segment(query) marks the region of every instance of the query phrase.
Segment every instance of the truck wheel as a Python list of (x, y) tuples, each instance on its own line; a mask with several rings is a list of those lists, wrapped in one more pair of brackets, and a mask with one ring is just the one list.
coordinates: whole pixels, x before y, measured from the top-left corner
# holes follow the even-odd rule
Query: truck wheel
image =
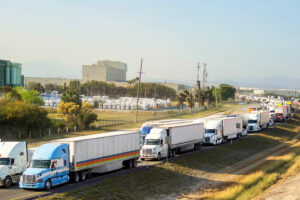
[(133, 165), (132, 160), (128, 160), (127, 163), (127, 168), (130, 169), (134, 166)]
[(143, 158), (139, 158), (143, 161), (146, 159)]
[(84, 171), (80, 173), (80, 177), (81, 181), (85, 181), (86, 179), (86, 171), (85, 173)]
[(214, 143), (214, 146), (218, 145), (217, 144), (217, 138)]
[(170, 153), (171, 155), (171, 157), (175, 157), (175, 150), (173, 148)]
[(75, 173), (73, 178), (73, 182), (76, 183), (78, 183), (80, 179), (80, 177), (78, 173)]
[(9, 177), (6, 177), (4, 181), (4, 185), (6, 188), (10, 187), (12, 183), (12, 179), (8, 176)]
[(159, 152), (157, 158), (158, 161), (161, 160), (161, 154)]
[(137, 166), (137, 160), (135, 158), (133, 161), (132, 159), (132, 164), (133, 168), (136, 168)]
[(44, 189), (48, 191), (49, 190), (52, 188), (52, 184), (50, 180), (47, 180), (45, 184)]

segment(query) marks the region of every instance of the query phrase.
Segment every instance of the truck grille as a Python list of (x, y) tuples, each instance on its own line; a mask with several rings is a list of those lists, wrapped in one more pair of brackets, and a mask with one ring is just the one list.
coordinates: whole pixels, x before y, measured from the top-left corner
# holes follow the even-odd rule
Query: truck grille
[(205, 143), (209, 143), (210, 141), (210, 137), (205, 137)]
[(254, 127), (253, 126), (249, 126), (248, 129), (250, 130), (254, 130)]
[(36, 176), (34, 175), (23, 175), (22, 178), (23, 183), (29, 184), (33, 184), (36, 183)]
[(152, 149), (143, 149), (143, 154), (146, 155), (148, 154), (149, 155), (153, 154), (152, 153)]

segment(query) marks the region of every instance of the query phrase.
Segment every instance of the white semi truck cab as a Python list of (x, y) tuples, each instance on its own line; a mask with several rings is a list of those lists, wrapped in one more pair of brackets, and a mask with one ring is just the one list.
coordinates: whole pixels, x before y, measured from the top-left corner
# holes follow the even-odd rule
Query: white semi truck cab
[(146, 136), (144, 145), (143, 146), (140, 155), (141, 153), (141, 159), (146, 159), (144, 158), (153, 159), (158, 159), (158, 160), (163, 157), (166, 157), (168, 152), (167, 136), (167, 132), (166, 129), (160, 128), (153, 128), (150, 133)]
[(223, 126), (223, 122), (222, 120), (214, 119), (215, 120), (210, 120), (206, 123), (205, 127), (204, 142), (206, 144), (211, 144), (216, 145), (222, 143), (223, 139), (222, 138)]
[(260, 119), (260, 117), (259, 113), (255, 113), (257, 112), (253, 113), (249, 113), (248, 118), (248, 123), (247, 130), (250, 131), (257, 131), (261, 130), (259, 123)]
[(26, 169), (32, 155), (31, 151), (27, 152), (27, 146), (26, 142), (0, 142), (0, 186), (10, 187), (12, 185), (10, 184), (18, 183), (20, 178), (22, 174)]

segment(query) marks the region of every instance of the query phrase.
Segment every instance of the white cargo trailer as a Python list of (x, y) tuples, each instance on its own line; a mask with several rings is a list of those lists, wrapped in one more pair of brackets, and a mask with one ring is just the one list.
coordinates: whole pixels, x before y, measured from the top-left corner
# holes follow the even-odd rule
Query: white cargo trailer
[(243, 131), (243, 126), (242, 128), (243, 122), (242, 117), (227, 117), (223, 118), (215, 118), (208, 121), (205, 128), (204, 141), (205, 144), (211, 144), (216, 145), (226, 141), (230, 139), (234, 139), (237, 138), (242, 135)]
[(145, 142), (141, 151), (140, 156), (142, 160), (147, 158), (150, 159), (159, 159), (163, 157), (167, 157), (169, 156), (174, 157), (176, 153), (191, 150), (198, 150), (203, 142), (204, 128), (204, 123), (195, 123), (191, 122), (189, 123), (173, 124), (165, 125), (153, 128), (150, 132), (146, 137)]
[(19, 184), (20, 188), (35, 189), (41, 189), (43, 188), (48, 190), (53, 186), (65, 183), (71, 180), (74, 182), (83, 181), (86, 179), (86, 175), (90, 175), (92, 173), (103, 173), (119, 169), (123, 167), (129, 168), (136, 167), (139, 154), (139, 132), (125, 131), (116, 131), (118, 132), (113, 132), (91, 135), (58, 140), (52, 143), (47, 143), (39, 147), (34, 154), (29, 168), (24, 173)]
[(92, 169), (92, 172), (98, 173), (102, 173), (119, 169), (123, 167), (123, 165), (128, 166), (130, 160), (130, 166), (136, 166), (137, 160), (139, 156), (139, 132), (123, 131), (118, 131), (116, 132), (102, 133), (100, 134), (64, 139), (59, 142), (61, 142), (69, 144), (70, 158), (70, 165), (71, 163), (70, 171), (80, 171), (90, 169)]

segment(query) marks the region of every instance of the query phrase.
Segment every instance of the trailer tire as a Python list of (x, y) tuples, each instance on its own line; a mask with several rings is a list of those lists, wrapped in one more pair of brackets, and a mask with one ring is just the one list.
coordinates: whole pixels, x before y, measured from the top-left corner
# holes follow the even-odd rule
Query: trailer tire
[(7, 176), (4, 181), (4, 185), (7, 189), (8, 188), (12, 185), (12, 179), (8, 176)]
[(172, 157), (175, 157), (176, 153), (175, 149), (173, 149), (172, 152)]
[(137, 159), (133, 159), (132, 162), (133, 169), (134, 168), (138, 167), (137, 166)]
[(146, 159), (143, 158), (139, 158), (143, 161)]
[(52, 188), (52, 184), (50, 180), (48, 179), (45, 184), (44, 189), (48, 191)]
[(162, 160), (161, 159), (161, 155), (159, 151), (157, 158), (158, 161)]
[(132, 160), (128, 160), (127, 163), (127, 168), (130, 169), (134, 166), (133, 165)]
[(73, 181), (74, 183), (78, 183), (80, 179), (80, 177), (78, 173), (76, 172), (73, 177)]
[(80, 173), (80, 177), (81, 181), (85, 181), (86, 179), (86, 173), (87, 172), (83, 171)]

